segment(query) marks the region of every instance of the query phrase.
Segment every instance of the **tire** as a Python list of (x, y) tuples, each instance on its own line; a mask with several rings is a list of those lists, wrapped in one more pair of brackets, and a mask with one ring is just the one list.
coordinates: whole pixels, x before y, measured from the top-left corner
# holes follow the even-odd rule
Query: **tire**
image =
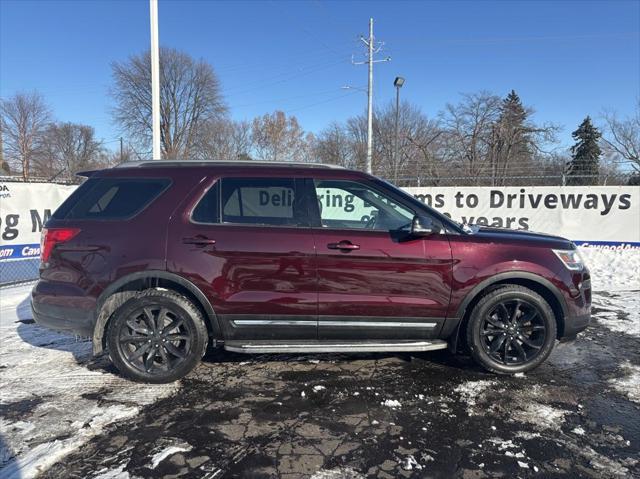
[(490, 292), (480, 299), (471, 313), (466, 332), (466, 337), (471, 355), (476, 362), (488, 371), (499, 374), (511, 374), (529, 371), (537, 367), (548, 358), (554, 346), (557, 333), (556, 319), (552, 309), (545, 299), (537, 293), (525, 287), (517, 285), (504, 285)]
[(184, 377), (197, 365), (204, 354), (208, 343), (208, 333), (202, 314), (192, 302), (183, 296), (172, 291), (156, 289), (148, 289), (136, 294), (115, 311), (107, 327), (107, 346), (112, 362), (123, 376), (139, 382), (154, 383), (169, 383)]

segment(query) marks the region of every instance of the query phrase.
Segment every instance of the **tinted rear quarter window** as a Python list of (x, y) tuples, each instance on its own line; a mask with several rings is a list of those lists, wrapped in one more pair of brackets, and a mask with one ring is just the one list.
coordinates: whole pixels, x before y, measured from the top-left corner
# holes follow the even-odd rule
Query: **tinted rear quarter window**
[(99, 220), (126, 219), (139, 213), (164, 191), (170, 183), (170, 179), (152, 178), (98, 178), (90, 179), (77, 189), (52, 216), (57, 219), (95, 219)]

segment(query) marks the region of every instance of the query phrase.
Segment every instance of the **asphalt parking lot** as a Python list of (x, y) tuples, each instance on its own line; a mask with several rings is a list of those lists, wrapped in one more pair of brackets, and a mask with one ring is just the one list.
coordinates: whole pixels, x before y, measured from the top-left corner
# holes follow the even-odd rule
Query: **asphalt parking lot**
[[(165, 390), (151, 404), (129, 399), (123, 388), (132, 392), (146, 387), (119, 380), (94, 382), (91, 392), (77, 390), (78, 400), (100, 408), (136, 404), (136, 413), (104, 426), (59, 461), (39, 470), (45, 478), (208, 477), (358, 478), (433, 477), (640, 477), (640, 332), (638, 292), (596, 294), (593, 324), (575, 343), (559, 344), (549, 361), (531, 373), (518, 377), (500, 377), (485, 373), (463, 357), (453, 357), (447, 353), (339, 355), (272, 355), (250, 356), (227, 353), (210, 355), (190, 376), (172, 390)], [(0, 411), (5, 429), (14, 422), (35, 423), (53, 420), (37, 416), (50, 398), (33, 395), (32, 403), (2, 402)], [(102, 378), (115, 377), (107, 359), (76, 355), (75, 368), (99, 372)], [(17, 451), (17, 436), (7, 429), (5, 441)], [(23, 319), (20, 328), (39, 328)]]

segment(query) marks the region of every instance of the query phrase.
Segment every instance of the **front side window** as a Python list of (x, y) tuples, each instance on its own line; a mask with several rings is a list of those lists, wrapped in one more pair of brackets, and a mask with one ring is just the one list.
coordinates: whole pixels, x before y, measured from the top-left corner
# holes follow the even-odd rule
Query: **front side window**
[(220, 204), (221, 208), (221, 218), (223, 223), (246, 224), (281, 226), (306, 226), (308, 222), (304, 204), (296, 193), (297, 189), (295, 180), (291, 178), (223, 178), (221, 182)]
[(367, 229), (379, 231), (388, 231), (406, 229), (410, 228), (414, 212), (393, 199), (363, 183), (343, 180), (315, 180), (314, 182), (322, 227), (337, 229)]

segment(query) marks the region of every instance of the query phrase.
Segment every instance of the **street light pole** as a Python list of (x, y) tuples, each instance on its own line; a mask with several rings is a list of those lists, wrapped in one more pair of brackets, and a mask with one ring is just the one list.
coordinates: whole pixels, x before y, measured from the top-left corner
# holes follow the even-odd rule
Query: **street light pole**
[(160, 122), (160, 93), (159, 52), (158, 14), (158, 0), (150, 0), (150, 22), (151, 44), (150, 54), (151, 59), (152, 95), (152, 132), (153, 160), (161, 160)]
[(403, 77), (396, 77), (394, 81), (394, 85), (396, 88), (396, 101), (395, 124), (395, 135), (394, 156), (393, 161), (395, 176), (394, 180), (397, 184), (398, 157), (399, 153), (399, 123), (400, 89), (403, 85), (405, 81)]

